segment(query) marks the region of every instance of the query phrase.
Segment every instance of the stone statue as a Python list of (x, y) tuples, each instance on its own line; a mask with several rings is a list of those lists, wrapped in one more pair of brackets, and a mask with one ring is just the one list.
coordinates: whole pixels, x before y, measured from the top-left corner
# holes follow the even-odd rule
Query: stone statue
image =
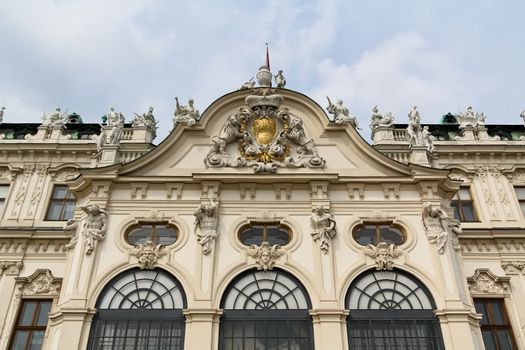
[(372, 130), (373, 130), (378, 127), (391, 127), (394, 123), (394, 117), (393, 117), (391, 112), (386, 113), (383, 117), (379, 112), (377, 104), (372, 110), (372, 114), (371, 119), (369, 125)]
[(78, 239), (78, 221), (75, 219), (69, 219), (64, 226), (63, 229), (67, 234), (70, 238), (70, 241), (64, 246), (68, 249), (70, 249), (75, 246)]
[(267, 242), (263, 241), (260, 246), (252, 245), (248, 248), (247, 253), (250, 256), (258, 260), (256, 261), (257, 269), (265, 271), (272, 270), (276, 259), (280, 256), (284, 254), (281, 250), (280, 246), (276, 244), (272, 246)]
[(355, 128), (358, 129), (357, 117), (350, 115), (348, 108), (344, 107), (342, 99), (338, 99), (334, 105), (327, 95), (327, 99), (329, 104), (327, 108), (326, 108), (329, 113), (334, 115), (334, 122), (337, 124), (341, 124), (348, 123)]
[(197, 241), (201, 244), (202, 248), (203, 254), (208, 255), (212, 250), (212, 243), (218, 236), (218, 211), (219, 199), (216, 197), (210, 200), (210, 205), (202, 204), (194, 214), (195, 218), (195, 233), (197, 237)]
[(365, 253), (376, 260), (376, 270), (392, 270), (394, 261), (392, 261), (402, 253), (396, 250), (396, 246), (393, 244), (389, 244), (385, 242), (380, 242), (375, 246), (371, 244), (368, 244), (365, 250)]
[(427, 202), (423, 204), (422, 218), (427, 235), (430, 242), (436, 244), (438, 249), (438, 254), (443, 254), (445, 250), (445, 245), (449, 236), (447, 229), (443, 225), (443, 221), (448, 221), (448, 215), (439, 207), (433, 208), (431, 203)]
[(311, 155), (318, 158), (318, 154), (314, 144), (313, 140), (306, 137), (302, 119), (292, 118), (290, 121), (289, 130), (283, 133), (284, 135), (298, 145), (299, 145), (297, 152), (304, 155)]
[(427, 147), (428, 152), (433, 153), (435, 152), (435, 146), (433, 143), (435, 139), (435, 138), (431, 133), (428, 126), (424, 126), (423, 128), (422, 135), (424, 143)]
[(4, 112), (6, 108), (7, 107), (3, 106), (0, 109), (0, 123), (4, 122), (3, 121)]
[(418, 110), (417, 112), (417, 106), (414, 106), (412, 110), (408, 113), (409, 120), (409, 124), (407, 128), (407, 132), (409, 140), (408, 140), (410, 145), (416, 145), (420, 144), (420, 140), (422, 137), (421, 125), (420, 120), (421, 120), (420, 115)]
[(108, 116), (107, 126), (112, 127), (108, 137), (107, 135), (106, 143), (114, 145), (118, 145), (122, 137), (122, 134), (125, 122), (125, 119), (122, 113), (118, 112), (114, 112), (114, 108), (111, 108), (111, 112)]
[(240, 113), (235, 115), (229, 116), (226, 122), (223, 126), (218, 136), (213, 136), (212, 141), (214, 145), (212, 149), (208, 152), (207, 157), (214, 155), (226, 155), (228, 154), (225, 149), (226, 145), (238, 139), (243, 137), (243, 133), (239, 131), (244, 115), (241, 107)]
[(181, 106), (177, 97), (175, 97), (176, 103), (176, 108), (173, 119), (174, 127), (179, 123), (185, 124), (187, 126), (192, 126), (196, 124), (200, 117), (199, 111), (194, 107), (194, 100), (189, 98), (187, 106)]
[(60, 108), (56, 108), (55, 112), (51, 113), (47, 115), (44, 112), (43, 118), (42, 116), (43, 121), (41, 125), (44, 126), (51, 127), (59, 125), (62, 125), (67, 122), (68, 116), (67, 111), (63, 113), (61, 113), (61, 109)]
[(248, 89), (252, 89), (255, 85), (254, 76), (247, 81), (241, 85), (240, 90)]
[(476, 128), (476, 127), (485, 125), (485, 121), (486, 117), (483, 113), (474, 113), (472, 106), (468, 106), (464, 113), (456, 114), (455, 116), (459, 124), (459, 129), (463, 129), (468, 126)]
[(141, 115), (134, 113), (135, 115), (132, 125), (133, 128), (140, 127), (146, 127), (154, 131), (154, 135), (157, 128), (157, 122), (153, 114), (154, 107), (149, 107), (148, 112)]
[(286, 84), (286, 79), (283, 74), (283, 70), (278, 70), (278, 74), (274, 76), (275, 78), (276, 87), (279, 88), (284, 88)]
[(329, 243), (336, 235), (336, 222), (332, 219), (332, 215), (328, 212), (321, 206), (316, 207), (311, 215), (310, 219), (313, 230), (311, 234), (315, 242), (316, 241), (320, 240), (320, 248), (325, 255), (328, 251)]
[(88, 204), (88, 205), (80, 207), (87, 215), (83, 229), (83, 236), (85, 240), (85, 254), (90, 255), (95, 247), (96, 241), (101, 241), (105, 239), (106, 232), (107, 228), (107, 212), (95, 204)]
[(525, 126), (525, 110), (523, 110), (520, 115), (520, 116), (522, 119)]

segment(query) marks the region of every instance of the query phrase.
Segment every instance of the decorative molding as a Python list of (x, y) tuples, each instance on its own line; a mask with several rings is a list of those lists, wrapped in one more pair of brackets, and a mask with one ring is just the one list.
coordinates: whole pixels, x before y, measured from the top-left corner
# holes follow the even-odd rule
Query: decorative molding
[(382, 186), (384, 194), (384, 198), (387, 200), (391, 199), (395, 199), (399, 200), (400, 198), (400, 184), (382, 184)]
[(22, 180), (15, 195), (13, 208), (11, 214), (12, 217), (16, 218), (19, 214), (24, 201), (26, 196), (29, 185), (30, 180), (35, 168), (35, 166), (31, 164), (25, 164), (23, 169), (22, 176)]
[(505, 295), (510, 293), (510, 277), (499, 277), (492, 273), (489, 269), (485, 268), (478, 268), (473, 276), (467, 278), (467, 280), (471, 294), (476, 295)]
[(0, 261), (0, 276), (1, 276), (5, 273), (6, 275), (13, 276), (17, 276), (24, 265), (22, 261)]
[(183, 197), (182, 196), (183, 183), (179, 183), (173, 184), (166, 183), (165, 185), (166, 189), (166, 198), (168, 199), (172, 199), (179, 200)]
[(376, 265), (376, 270), (393, 270), (394, 259), (403, 254), (397, 250), (397, 246), (393, 244), (389, 244), (385, 242), (380, 242), (375, 246), (371, 244), (367, 245), (364, 251), (365, 254), (375, 259)]
[(466, 238), (461, 240), (461, 248), (462, 254), (485, 254), (489, 253), (496, 254), (514, 254), (518, 253), (522, 254), (525, 253), (525, 239), (519, 239), (501, 238), (497, 239), (476, 238)]
[(59, 182), (64, 182), (73, 180), (78, 177), (80, 173), (78, 169), (73, 167), (68, 167), (68, 168), (57, 170), (49, 170), (49, 173), (52, 181)]
[(506, 260), (508, 261), (503, 261), (502, 260), (501, 265), (503, 269), (507, 275), (517, 275), (521, 273), (525, 273), (525, 261), (521, 261), (511, 260), (513, 261)]
[(130, 193), (130, 199), (137, 199), (141, 200), (147, 198), (148, 183), (130, 183), (131, 190)]
[[(240, 194), (240, 198), (243, 200), (249, 199), (254, 200), (256, 197), (256, 188), (257, 184), (255, 183), (240, 183), (239, 186)], [(249, 196), (246, 195), (249, 194)]]
[[(292, 185), (288, 183), (289, 184), (274, 184), (275, 195), (275, 199), (278, 200), (284, 199), (287, 200), (291, 200), (291, 189)], [(284, 198), (282, 195), (283, 191), (285, 194)]]
[(34, 273), (27, 277), (20, 277), (16, 278), (16, 280), (19, 290), (23, 296), (48, 295), (53, 296), (57, 296), (59, 295), (62, 282), (62, 278), (58, 278), (54, 277), (49, 269), (37, 269)]
[(43, 165), (38, 167), (36, 172), (38, 176), (37, 175), (37, 180), (30, 198), (30, 203), (29, 207), (27, 211), (27, 216), (31, 218), (34, 214), (42, 196), (43, 188), (48, 172), (49, 167), (47, 165)]
[(272, 270), (274, 266), (275, 262), (277, 258), (284, 254), (280, 246), (276, 244), (271, 246), (268, 242), (263, 241), (260, 246), (252, 245), (247, 249), (247, 254), (257, 260), (256, 261), (257, 269), (265, 271)]
[(310, 195), (311, 199), (327, 199), (329, 198), (328, 191), (328, 187), (329, 183), (327, 182), (313, 181), (310, 184), (311, 187), (310, 191)]
[(131, 254), (137, 257), (140, 269), (146, 269), (153, 270), (157, 263), (158, 259), (166, 254), (166, 252), (162, 250), (162, 246), (160, 244), (156, 245), (151, 241), (148, 240), (144, 243), (133, 248)]
[(15, 240), (11, 239), (0, 239), (0, 254), (48, 254), (57, 255), (55, 254), (63, 255), (67, 241), (63, 239), (19, 239)]
[(314, 241), (319, 241), (321, 251), (325, 254), (327, 254), (331, 240), (335, 237), (337, 233), (336, 228), (336, 222), (333, 220), (332, 215), (329, 211), (325, 210), (322, 206), (317, 206), (313, 211), (310, 217), (310, 220), (313, 231), (311, 235)]
[(349, 198), (351, 200), (363, 200), (365, 195), (365, 184), (363, 183), (358, 184), (348, 183), (350, 184), (346, 184), (347, 189)]

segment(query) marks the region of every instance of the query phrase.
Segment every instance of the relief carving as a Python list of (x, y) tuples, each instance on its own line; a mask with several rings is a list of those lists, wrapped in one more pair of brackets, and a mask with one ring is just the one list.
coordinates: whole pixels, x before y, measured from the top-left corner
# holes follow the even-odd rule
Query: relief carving
[(478, 295), (482, 294), (486, 294), (495, 295), (493, 294), (501, 295), (508, 294), (510, 288), (509, 283), (510, 277), (499, 277), (493, 274), (489, 269), (485, 268), (478, 268), (472, 277), (468, 277), (467, 280), (469, 285), (470, 293)]
[(21, 261), (0, 261), (0, 275), (1, 277), (4, 273), (7, 275), (18, 275), (18, 274), (23, 267), (23, 262)]
[[(234, 115), (229, 116), (222, 128), (219, 135), (212, 137), (213, 146), (205, 158), (205, 164), (209, 167), (250, 167), (257, 173), (275, 173), (279, 167), (297, 168), (301, 167), (320, 168), (324, 166), (325, 162), (318, 154), (313, 140), (306, 136), (302, 120), (291, 114), (287, 108), (279, 108), (284, 98), (271, 89), (254, 90), (254, 94), (246, 97), (244, 106)], [(237, 145), (236, 150), (226, 148), (233, 143)]]
[(31, 177), (34, 170), (34, 165), (24, 165), (22, 176), (22, 181), (15, 196), (13, 209), (11, 215), (17, 217), (23, 204), (28, 188)]
[(156, 245), (151, 241), (147, 241), (142, 244), (137, 246), (132, 250), (131, 254), (137, 257), (140, 269), (146, 269), (153, 270), (155, 267), (159, 258), (167, 253), (162, 251), (162, 247), (160, 244)]
[(96, 242), (105, 240), (107, 225), (107, 214), (106, 210), (101, 208), (95, 204), (87, 204), (87, 205), (79, 207), (85, 212), (86, 216), (79, 220), (73, 219), (68, 220), (63, 228), (71, 237), (70, 241), (66, 246), (66, 248), (70, 249), (74, 247), (78, 240), (80, 231), (84, 240), (84, 251), (86, 255), (90, 255), (96, 247)]
[(376, 260), (376, 270), (393, 270), (394, 259), (401, 255), (402, 253), (398, 251), (396, 245), (384, 242), (380, 242), (375, 246), (370, 244), (365, 248), (364, 253), (369, 256)]
[(271, 246), (268, 242), (263, 241), (260, 246), (252, 245), (248, 248), (247, 253), (250, 256), (256, 259), (256, 264), (258, 270), (268, 271), (273, 269), (275, 262), (277, 258), (284, 254), (280, 246), (276, 244)]
[(456, 250), (460, 250), (459, 241), (457, 237), (461, 232), (460, 224), (459, 221), (453, 219), (449, 219), (448, 215), (439, 207), (433, 208), (432, 204), (428, 202), (423, 203), (422, 219), (426, 231), (427, 237), (431, 243), (436, 244), (438, 250), (438, 254), (442, 255), (445, 251), (445, 247), (450, 236), (451, 246)]
[(332, 219), (332, 215), (321, 206), (317, 206), (314, 210), (310, 218), (311, 224), (313, 231), (311, 235), (315, 241), (319, 241), (321, 250), (325, 255), (328, 251), (330, 242), (337, 234), (336, 229), (336, 222)]
[(218, 235), (218, 215), (219, 197), (214, 197), (209, 200), (210, 204), (202, 204), (194, 214), (195, 218), (195, 235), (197, 236), (197, 240), (202, 247), (203, 254), (208, 255), (212, 250), (212, 246)]
[(521, 273), (525, 272), (525, 261), (502, 261), (501, 265), (507, 275), (517, 275)]
[(17, 278), (17, 282), (21, 284), (22, 295), (32, 296), (37, 295), (58, 295), (61, 287), (62, 278), (58, 278), (54, 277), (49, 269), (37, 269), (31, 276), (24, 278)]

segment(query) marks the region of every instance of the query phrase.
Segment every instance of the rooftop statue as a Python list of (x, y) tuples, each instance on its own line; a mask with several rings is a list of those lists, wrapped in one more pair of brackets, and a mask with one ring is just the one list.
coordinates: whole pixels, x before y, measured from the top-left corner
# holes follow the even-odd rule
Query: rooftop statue
[(373, 130), (378, 127), (389, 127), (393, 126), (394, 122), (394, 117), (393, 117), (391, 112), (386, 113), (384, 116), (380, 114), (377, 105), (372, 109), (372, 114), (369, 126)]
[(102, 125), (100, 133), (97, 140), (97, 150), (100, 151), (104, 145), (115, 145), (119, 144), (122, 137), (125, 122), (125, 118), (122, 113), (116, 112), (114, 108), (110, 107), (110, 112), (103, 117), (106, 121), (106, 125)]
[(417, 106), (414, 106), (408, 115), (409, 119), (409, 123), (407, 128), (407, 132), (409, 139), (409, 144), (413, 145), (417, 145), (421, 144), (422, 134), (420, 113), (417, 110)]
[(283, 70), (278, 70), (278, 74), (274, 76), (275, 78), (276, 87), (279, 88), (284, 88), (286, 84), (286, 79), (283, 74)]
[(241, 85), (240, 90), (249, 89), (253, 88), (255, 85), (254, 76), (247, 81)]
[(133, 128), (138, 127), (146, 127), (152, 130), (153, 130), (154, 137), (155, 137), (157, 126), (157, 122), (153, 114), (154, 107), (149, 107), (148, 112), (141, 115), (135, 113), (134, 112), (135, 116), (133, 120), (132, 125)]
[(525, 126), (525, 111), (524, 109), (520, 115), (520, 116), (522, 119)]
[(331, 102), (330, 98), (327, 95), (327, 99), (329, 104), (327, 108), (326, 108), (329, 113), (334, 115), (334, 123), (341, 124), (348, 123), (355, 128), (358, 129), (357, 117), (351, 115), (348, 109), (343, 104), (343, 99), (338, 99), (335, 104)]
[(67, 111), (63, 113), (61, 113), (61, 109), (60, 108), (56, 108), (55, 112), (51, 113), (47, 115), (44, 112), (43, 118), (42, 116), (43, 121), (41, 125), (44, 126), (52, 127), (58, 125), (62, 125), (66, 123), (67, 122), (68, 116)]
[(6, 108), (7, 107), (3, 106), (0, 109), (0, 123), (4, 122), (3, 121), (3, 118), (4, 112)]
[(196, 124), (200, 117), (199, 111), (194, 107), (194, 99), (188, 99), (188, 105), (184, 106), (185, 105), (180, 105), (179, 101), (177, 97), (175, 97), (176, 103), (176, 108), (173, 119), (174, 127), (179, 123), (185, 124), (187, 126), (192, 126)]
[(470, 107), (469, 105), (464, 113), (456, 114), (455, 116), (457, 120), (460, 125), (459, 126), (460, 129), (464, 129), (466, 126), (470, 126), (474, 127), (481, 126), (485, 125), (485, 121), (486, 117), (483, 113), (474, 113), (474, 112), (471, 106)]
[(435, 152), (435, 146), (433, 143), (435, 139), (435, 138), (431, 133), (428, 126), (424, 126), (423, 128), (422, 135), (424, 144), (428, 147), (427, 148), (428, 152), (433, 153)]

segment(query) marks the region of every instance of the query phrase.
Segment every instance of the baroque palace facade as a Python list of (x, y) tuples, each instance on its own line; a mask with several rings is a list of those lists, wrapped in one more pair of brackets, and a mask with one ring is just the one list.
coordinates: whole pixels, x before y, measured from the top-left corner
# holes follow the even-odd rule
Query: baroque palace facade
[(160, 145), (152, 147), (156, 126), (152, 108), (129, 123), (113, 108), (101, 124), (83, 124), (79, 116), (63, 114), (59, 109), (45, 116), (42, 124), (0, 124), (0, 349), (462, 349), (525, 349), (525, 129), (523, 125), (490, 125), (469, 107), (463, 115), (446, 114), (439, 125), (422, 125), (416, 106), (409, 113), (408, 124), (395, 124), (392, 115), (373, 108), (371, 122), (373, 145), (368, 144), (356, 131), (357, 123), (340, 101), (329, 102), (328, 112), (308, 97), (287, 88), (281, 71), (276, 78), (276, 88), (271, 87), (271, 73), (263, 65), (257, 75), (259, 86), (251, 82), (213, 102), (201, 115), (190, 100), (187, 105), (176, 104), (173, 131)]

